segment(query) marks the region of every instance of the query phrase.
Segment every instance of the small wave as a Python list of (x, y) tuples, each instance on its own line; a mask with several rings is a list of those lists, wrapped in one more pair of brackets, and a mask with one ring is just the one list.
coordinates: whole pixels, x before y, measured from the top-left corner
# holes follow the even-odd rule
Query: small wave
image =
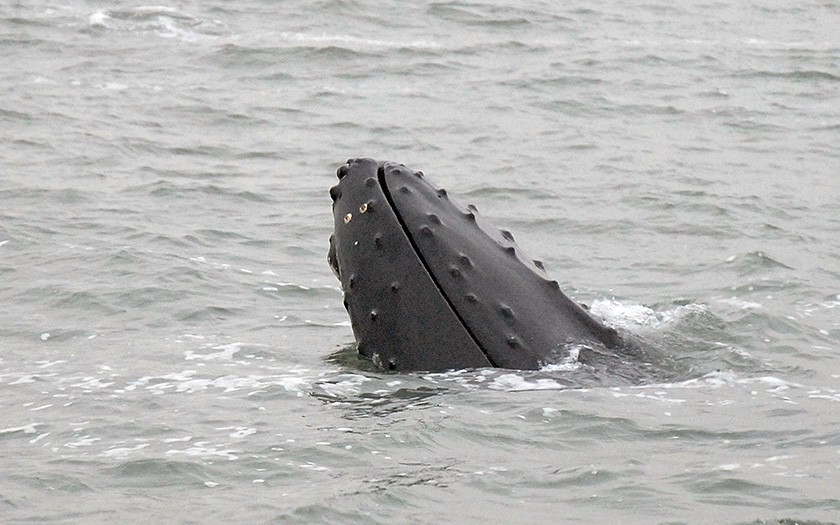
[(435, 50), (441, 47), (438, 43), (432, 41), (420, 40), (407, 41), (385, 40), (364, 38), (347, 35), (335, 35), (281, 32), (279, 36), (280, 40), (287, 43), (322, 48), (346, 48), (355, 49), (378, 48), (405, 49), (428, 50)]
[(139, 6), (128, 9), (109, 9), (99, 10), (91, 14), (88, 18), (88, 26), (92, 29), (121, 31), (133, 33), (152, 33), (161, 38), (176, 38), (186, 42), (195, 42), (202, 39), (218, 37), (224, 33), (224, 28), (219, 21), (208, 21), (195, 18), (175, 8), (166, 6)]
[(763, 251), (755, 251), (737, 255), (733, 255), (727, 258), (725, 262), (737, 270), (740, 275), (747, 275), (766, 272), (777, 269), (792, 270), (793, 268), (775, 259)]
[(12, 110), (8, 109), (0, 108), (0, 116), (3, 120), (7, 122), (13, 120), (18, 120), (28, 122), (36, 119), (30, 114)]
[(513, 28), (532, 24), (528, 17), (516, 12), (506, 13), (502, 8), (485, 10), (484, 12), (472, 8), (462, 4), (442, 3), (433, 3), (428, 10), (430, 15), (441, 19), (466, 25), (504, 28), (508, 27)]
[(746, 78), (774, 78), (791, 80), (796, 81), (840, 81), (840, 76), (826, 71), (815, 70), (780, 71), (758, 70), (742, 71), (738, 76)]

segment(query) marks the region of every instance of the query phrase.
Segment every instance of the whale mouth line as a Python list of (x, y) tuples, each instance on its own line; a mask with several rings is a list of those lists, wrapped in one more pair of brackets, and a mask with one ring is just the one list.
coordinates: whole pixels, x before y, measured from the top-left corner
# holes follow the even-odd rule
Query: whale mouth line
[(377, 178), (387, 202), (396, 217), (401, 228), (424, 269), (447, 304), (474, 343), (490, 364), (491, 367), (497, 368), (499, 366), (493, 359), (488, 351), (480, 341), (449, 297), (421, 251), (393, 199), (385, 177), (385, 163), (381, 163), (378, 168), (377, 173)]

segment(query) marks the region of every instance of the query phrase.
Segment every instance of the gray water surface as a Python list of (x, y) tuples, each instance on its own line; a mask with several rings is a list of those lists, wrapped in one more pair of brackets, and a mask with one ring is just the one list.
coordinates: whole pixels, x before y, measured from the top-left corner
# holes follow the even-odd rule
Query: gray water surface
[[(355, 523), (824, 523), (840, 521), (840, 42), (840, 6), (834, 1), (780, 2), (376, 2), (68, 2), (6, 2), (0, 8), (0, 522)], [(341, 291), (325, 260), (332, 219), (328, 191), (343, 160), (356, 155), (395, 160), (422, 171), (462, 203), (473, 203), (493, 222), (514, 232), (520, 245), (595, 315), (643, 342), (673, 375), (632, 384), (607, 376), (581, 389), (585, 365), (569, 361), (535, 374), (497, 369), (440, 374), (383, 374), (356, 360)]]

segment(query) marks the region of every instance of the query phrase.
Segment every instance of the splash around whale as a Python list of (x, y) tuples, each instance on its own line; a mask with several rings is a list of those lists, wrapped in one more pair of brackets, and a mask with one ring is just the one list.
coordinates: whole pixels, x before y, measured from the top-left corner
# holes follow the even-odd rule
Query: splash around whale
[(541, 262), (528, 258), (515, 242), (510, 232), (498, 229), (481, 216), (473, 206), (461, 207), (443, 190), (430, 183), (422, 172), (410, 170), (401, 164), (364, 158), (352, 159), (338, 169), (339, 183), (330, 189), (335, 226), (330, 242), (328, 261), (341, 282), (359, 353), (387, 371), (441, 371), (453, 369), (492, 367), (531, 370), (567, 359), (571, 353), (586, 349), (586, 355), (598, 355), (627, 346), (622, 337), (564, 294), (556, 281), (548, 277)]

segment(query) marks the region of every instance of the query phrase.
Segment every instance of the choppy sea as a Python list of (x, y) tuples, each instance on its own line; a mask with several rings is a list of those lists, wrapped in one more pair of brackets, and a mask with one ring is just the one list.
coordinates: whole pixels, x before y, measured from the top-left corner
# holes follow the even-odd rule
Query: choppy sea
[[(657, 523), (840, 523), (840, 34), (840, 4), (833, 0), (676, 2), (423, 1), (143, 1), (15, 0), (0, 3), (0, 517), (3, 523)], [(380, 373), (354, 357), (353, 338), (338, 282), (325, 261), (332, 220), (328, 192), (339, 164), (356, 155), (393, 160), (423, 171), (461, 203), (473, 203), (493, 222), (514, 232), (521, 247), (544, 264), (566, 293), (652, 349), (674, 376), (629, 384), (602, 374), (596, 384), (575, 382), (584, 365), (532, 372), (481, 370), (406, 374)]]

